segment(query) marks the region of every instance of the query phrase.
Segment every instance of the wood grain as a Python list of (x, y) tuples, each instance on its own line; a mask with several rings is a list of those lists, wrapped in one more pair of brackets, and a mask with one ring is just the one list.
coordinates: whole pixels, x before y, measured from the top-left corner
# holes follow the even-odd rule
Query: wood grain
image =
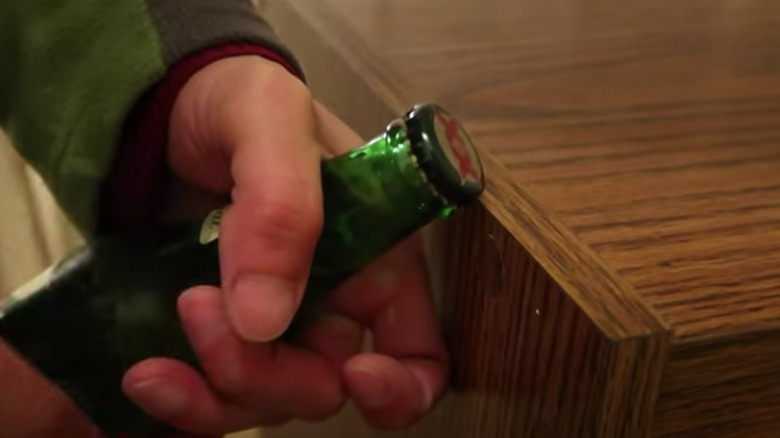
[[(620, 357), (635, 365), (633, 378), (658, 385), (646, 395), (655, 409), (631, 389), (625, 399), (593, 391), (592, 397), (622, 400), (611, 421), (628, 412), (640, 415), (639, 426), (623, 436), (649, 429), (654, 436), (780, 437), (780, 141), (780, 4), (767, 0), (691, 0), (676, 2), (597, 0), (488, 0), (481, 2), (462, 0), (323, 0), (268, 2), (266, 12), (301, 58), (315, 93), (363, 135), (374, 135), (386, 120), (416, 101), (438, 100), (461, 119), (485, 157), (490, 185), (480, 207), (489, 218), (472, 225), (467, 248), (479, 247), (479, 235), (492, 220), (520, 246)], [(535, 418), (536, 406), (508, 404), (513, 414), (499, 418), (478, 404), (487, 393), (475, 382), (438, 415), (457, 415), (450, 430), (467, 429), (467, 418), (504, 424), (472, 436), (502, 436), (516, 418)], [(528, 372), (499, 346), (481, 339), (482, 350), (458, 350), (480, 358), (477, 373)], [(509, 336), (513, 322), (485, 311), (480, 317), (451, 317), (445, 327), (470, 332), (482, 324), (496, 324), (490, 335)], [(551, 350), (560, 342), (588, 343), (545, 325)], [(519, 276), (501, 286), (510, 294), (520, 288)], [(474, 284), (470, 291), (456, 300), (489, 292)], [(526, 266), (518, 259), (506, 269), (521, 273)], [(449, 274), (461, 281), (470, 273), (452, 269)], [(496, 257), (506, 261), (505, 246)], [(568, 421), (563, 411), (556, 420)]]
[[(759, 42), (780, 39), (780, 17), (758, 16), (760, 2), (745, 2), (732, 13), (723, 9), (725, 2), (689, 1), (682, 7), (640, 7), (614, 2), (594, 2), (595, 8), (580, 7), (572, 17), (541, 2), (466, 2), (393, 2), (392, 8), (377, 1), (335, 0), (319, 2), (290, 2), (321, 31), (342, 44), (343, 56), (366, 59), (361, 67), (365, 82), (382, 82), (379, 91), (398, 111), (413, 101), (435, 98), (460, 115), (481, 147), (507, 165), (513, 180), (532, 190), (547, 210), (560, 213), (572, 229), (598, 226), (611, 240), (601, 241), (598, 234), (582, 233), (582, 238), (619, 269), (640, 265), (651, 271), (644, 274), (655, 278), (670, 273), (657, 249), (666, 247), (666, 236), (695, 242), (697, 254), (708, 250), (695, 235), (687, 238), (683, 232), (659, 234), (666, 220), (683, 220), (700, 209), (689, 197), (697, 194), (723, 211), (714, 218), (728, 222), (726, 229), (716, 225), (699, 230), (711, 243), (736, 235), (739, 242), (725, 241), (721, 248), (738, 251), (753, 247), (758, 240), (780, 242), (780, 207), (768, 201), (780, 199), (780, 192), (767, 192), (729, 208), (718, 201), (729, 193), (780, 186), (780, 80), (780, 45)], [(683, 286), (660, 294), (638, 282), (635, 286), (653, 303), (696, 300), (710, 311), (703, 314), (661, 306), (667, 319), (686, 334), (708, 336), (726, 320), (724, 330), (751, 324), (758, 315), (722, 303), (722, 294), (700, 295)], [(780, 259), (774, 258), (757, 267), (752, 255), (732, 261), (732, 268), (763, 269), (758, 275), (769, 277), (765, 288), (748, 290), (750, 300), (780, 312), (776, 291), (780, 277), (769, 275)], [(665, 201), (678, 200), (667, 210), (649, 212), (653, 221), (643, 230), (656, 239), (650, 243), (632, 238), (642, 217), (629, 216), (643, 203), (648, 210), (659, 196)], [(583, 223), (577, 213), (583, 208), (598, 212), (603, 224)], [(719, 264), (729, 251), (714, 252), (707, 274), (724, 273)], [(695, 214), (687, 223), (698, 230), (699, 222)], [(697, 326), (695, 322), (707, 316), (711, 325)], [(654, 20), (640, 20), (643, 13), (653, 13)], [(699, 17), (695, 25), (684, 25), (689, 17)], [(391, 24), (403, 25), (403, 31), (393, 32)], [(630, 254), (615, 254), (621, 248)]]
[(780, 342), (775, 338), (759, 332), (703, 342), (696, 345), (684, 344), (672, 350), (662, 392), (659, 399), (654, 436), (668, 438), (716, 438), (773, 437), (780, 436), (780, 418), (777, 401), (780, 397)]

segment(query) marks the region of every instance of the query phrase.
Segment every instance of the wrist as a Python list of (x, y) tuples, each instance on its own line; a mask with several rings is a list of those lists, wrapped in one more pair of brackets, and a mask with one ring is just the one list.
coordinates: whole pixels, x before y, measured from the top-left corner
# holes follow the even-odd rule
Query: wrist
[(160, 210), (162, 199), (160, 188), (170, 175), (166, 157), (169, 134), (170, 117), (177, 98), (184, 87), (197, 72), (218, 61), (231, 57), (254, 55), (274, 63), (302, 81), (302, 73), (280, 55), (264, 47), (250, 44), (232, 43), (209, 48), (191, 55), (170, 69), (162, 80), (141, 97), (128, 116), (112, 170), (104, 182), (99, 206), (97, 233), (109, 233), (154, 225), (156, 212)]

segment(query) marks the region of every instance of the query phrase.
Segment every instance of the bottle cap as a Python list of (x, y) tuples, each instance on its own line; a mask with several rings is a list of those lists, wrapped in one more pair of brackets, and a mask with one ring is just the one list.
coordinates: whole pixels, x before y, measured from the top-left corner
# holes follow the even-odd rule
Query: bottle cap
[(460, 205), (467, 204), (479, 196), (484, 188), (484, 178), (482, 165), (475, 147), (461, 125), (445, 110), (436, 104), (427, 103), (414, 106), (405, 114), (404, 119), (411, 144), (411, 148), (417, 159), (421, 169), (444, 198), (449, 202)]

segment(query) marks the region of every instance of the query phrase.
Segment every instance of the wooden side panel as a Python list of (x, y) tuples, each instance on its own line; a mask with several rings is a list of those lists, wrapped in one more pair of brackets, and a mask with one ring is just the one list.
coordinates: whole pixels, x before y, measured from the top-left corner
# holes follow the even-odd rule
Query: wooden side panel
[(780, 438), (780, 342), (780, 329), (759, 333), (739, 335), (723, 340), (715, 340), (701, 344), (688, 343), (673, 346), (657, 409), (657, 424), (654, 429), (654, 437), (662, 438)]
[(434, 230), (432, 237), (436, 251), (431, 257), (431, 270), (437, 289), (441, 316), (455, 361), (450, 392), (432, 413), (412, 428), (401, 432), (386, 433), (370, 430), (351, 407), (334, 419), (321, 425), (296, 424), (265, 432), (270, 438), (327, 437), (396, 437), (501, 438), (518, 437), (561, 438), (580, 437), (619, 438), (648, 436), (665, 346), (654, 338), (641, 338), (615, 343), (608, 340), (539, 265), (481, 205), (461, 213)]

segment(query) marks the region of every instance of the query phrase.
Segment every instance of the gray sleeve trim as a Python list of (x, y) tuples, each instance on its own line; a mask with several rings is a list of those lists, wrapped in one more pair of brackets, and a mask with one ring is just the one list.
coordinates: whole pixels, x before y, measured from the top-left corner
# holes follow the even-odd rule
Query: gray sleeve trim
[(171, 66), (197, 51), (216, 45), (234, 42), (250, 43), (262, 46), (280, 55), (303, 77), (302, 68), (293, 54), (279, 39), (267, 21), (260, 17), (250, 0), (146, 0), (152, 17), (157, 27), (163, 49), (163, 57), (166, 65)]

